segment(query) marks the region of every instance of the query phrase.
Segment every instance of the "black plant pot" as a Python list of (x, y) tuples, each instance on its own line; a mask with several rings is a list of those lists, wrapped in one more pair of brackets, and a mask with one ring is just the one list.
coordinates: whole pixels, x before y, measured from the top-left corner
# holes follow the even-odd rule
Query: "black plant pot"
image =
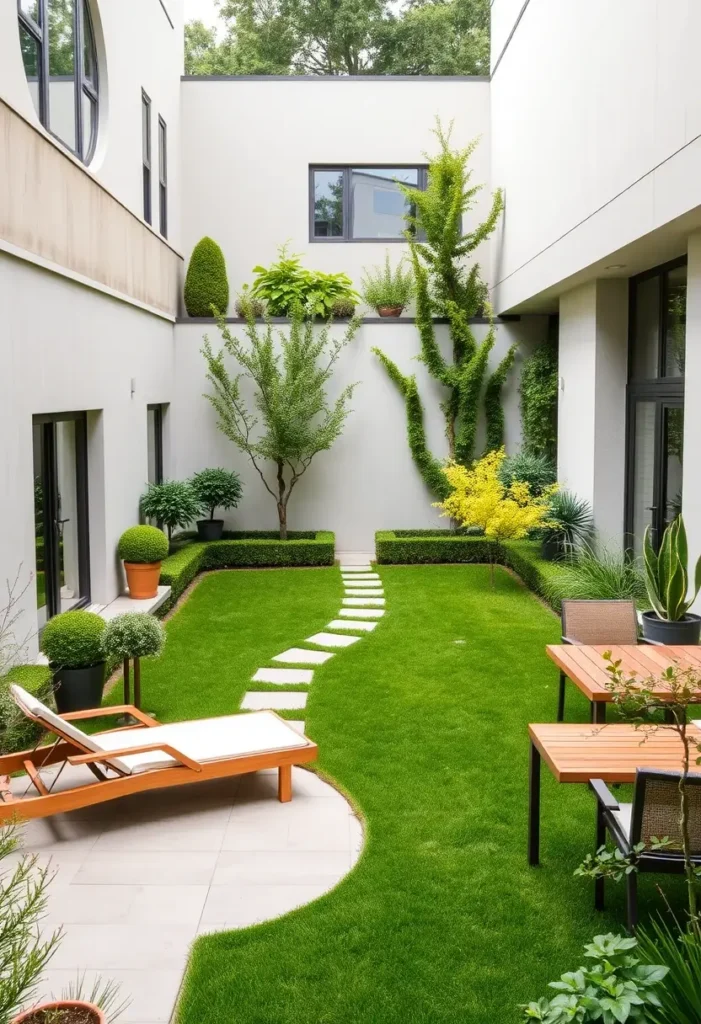
[(105, 661), (90, 666), (79, 668), (62, 668), (54, 669), (54, 692), (57, 709), (60, 714), (101, 707), (105, 677)]
[(543, 560), (552, 561), (562, 558), (564, 554), (564, 547), (560, 535), (555, 534), (546, 536), (542, 541), (541, 553)]
[(701, 634), (701, 616), (693, 614), (687, 614), (684, 619), (677, 621), (669, 621), (660, 619), (654, 611), (647, 611), (642, 613), (642, 631), (645, 639), (666, 645), (698, 645)]
[(224, 523), (221, 519), (207, 519), (205, 520), (197, 521), (197, 527), (199, 538), (203, 541), (213, 541), (220, 540), (222, 536)]

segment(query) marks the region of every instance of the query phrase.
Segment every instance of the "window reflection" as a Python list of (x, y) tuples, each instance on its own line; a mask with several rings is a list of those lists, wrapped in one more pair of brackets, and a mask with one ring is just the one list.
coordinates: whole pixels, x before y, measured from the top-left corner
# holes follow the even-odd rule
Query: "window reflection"
[(351, 208), (352, 238), (402, 238), (407, 226), (406, 217), (412, 211), (397, 182), (418, 187), (418, 169), (359, 168), (351, 170)]
[(41, 107), (39, 81), (40, 54), (39, 45), (33, 36), (20, 24), (20, 43), (24, 67), (30, 93), (37, 114), (41, 119)]
[(686, 316), (687, 267), (683, 266), (674, 269), (667, 274), (666, 291), (665, 354), (665, 376), (672, 377), (684, 376), (685, 364)]
[(74, 0), (48, 0), (49, 56), (49, 120), (51, 131), (73, 150), (77, 152), (75, 97), (76, 91), (74, 25)]
[(319, 170), (314, 172), (314, 237), (341, 237), (343, 233), (343, 172), (339, 170)]

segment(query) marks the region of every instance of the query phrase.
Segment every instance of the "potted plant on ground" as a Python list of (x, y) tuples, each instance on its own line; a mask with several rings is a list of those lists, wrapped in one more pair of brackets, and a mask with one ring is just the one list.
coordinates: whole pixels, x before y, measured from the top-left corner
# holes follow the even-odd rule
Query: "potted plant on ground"
[(209, 519), (197, 520), (197, 528), (200, 539), (204, 541), (213, 541), (221, 539), (224, 523), (222, 519), (214, 519), (214, 513), (218, 507), (226, 510), (237, 507), (242, 495), (242, 487), (239, 476), (235, 473), (221, 468), (209, 468), (196, 473), (192, 478), (190, 483), (203, 511), (209, 512)]
[(105, 661), (100, 641), (105, 627), (105, 621), (97, 614), (81, 610), (66, 612), (58, 615), (48, 621), (41, 635), (41, 649), (48, 659), (53, 673), (56, 705), (59, 713), (64, 713), (99, 707), (102, 701), (105, 672)]
[(542, 547), (542, 555), (544, 559), (551, 560), (573, 553), (578, 548), (590, 541), (594, 527), (594, 521), (591, 506), (585, 499), (581, 499), (570, 492), (562, 490), (555, 493), (551, 499), (548, 523), (543, 534)]
[(129, 690), (130, 666), (130, 659), (134, 660), (134, 705), (141, 708), (140, 657), (158, 657), (162, 652), (166, 637), (165, 628), (158, 620), (148, 613), (131, 612), (118, 616), (108, 623), (102, 636), (102, 648), (106, 657), (123, 660), (124, 674), (124, 704), (131, 703)]
[(391, 266), (389, 252), (386, 251), (384, 267), (376, 267), (364, 272), (362, 284), (362, 296), (367, 305), (375, 308), (380, 317), (399, 317), (410, 300), (414, 292), (414, 283), (411, 271), (403, 269), (401, 260), (394, 271)]
[(237, 315), (245, 320), (256, 319), (262, 319), (265, 315), (265, 303), (260, 299), (253, 296), (248, 285), (244, 284), (235, 302), (235, 310)]
[(167, 480), (157, 484), (150, 484), (146, 493), (140, 497), (140, 511), (143, 517), (166, 527), (170, 541), (175, 528), (183, 529), (197, 519), (201, 511), (200, 504), (190, 484), (184, 481)]
[(652, 610), (644, 612), (642, 616), (643, 635), (647, 640), (670, 645), (689, 645), (698, 644), (701, 633), (701, 617), (689, 612), (701, 588), (701, 558), (696, 562), (693, 595), (689, 597), (688, 549), (687, 536), (682, 516), (678, 515), (665, 530), (659, 552), (655, 552), (652, 544), (650, 526), (646, 528), (643, 545), (646, 587)]
[(118, 553), (124, 564), (130, 596), (136, 600), (154, 598), (157, 593), (162, 560), (167, 556), (169, 549), (168, 541), (163, 532), (155, 527), (143, 525), (127, 529), (121, 536), (118, 547)]

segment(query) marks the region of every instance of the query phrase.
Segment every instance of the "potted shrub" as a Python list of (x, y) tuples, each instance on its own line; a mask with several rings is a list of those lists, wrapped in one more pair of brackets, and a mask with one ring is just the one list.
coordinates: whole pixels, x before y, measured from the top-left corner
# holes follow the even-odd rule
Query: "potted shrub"
[(221, 539), (224, 523), (222, 519), (215, 519), (214, 514), (217, 508), (228, 509), (237, 507), (242, 494), (242, 487), (238, 474), (219, 468), (209, 468), (196, 473), (189, 482), (203, 510), (209, 512), (209, 518), (197, 521), (197, 528), (200, 539), (204, 541), (213, 541)]
[(237, 315), (245, 320), (256, 319), (262, 319), (265, 315), (265, 304), (262, 300), (251, 295), (249, 285), (245, 284), (242, 287), (241, 292), (237, 297), (235, 303), (235, 310)]
[(642, 614), (643, 635), (646, 639), (664, 644), (677, 645), (689, 645), (698, 644), (701, 633), (701, 617), (688, 612), (701, 587), (701, 557), (695, 566), (693, 596), (689, 597), (688, 546), (683, 518), (679, 514), (665, 530), (659, 553), (655, 553), (652, 544), (650, 526), (646, 528), (643, 545), (646, 588), (653, 609)]
[(331, 310), (332, 317), (335, 319), (351, 319), (355, 314), (356, 306), (355, 301), (351, 298), (336, 298), (333, 302)]
[(56, 704), (59, 713), (63, 713), (99, 707), (102, 701), (105, 672), (105, 660), (101, 645), (102, 634), (105, 628), (105, 621), (99, 616), (89, 611), (67, 611), (58, 615), (48, 621), (41, 635), (41, 649), (48, 659), (53, 673)]
[(168, 541), (162, 531), (152, 526), (144, 525), (130, 528), (122, 534), (118, 547), (118, 553), (124, 564), (130, 596), (135, 600), (148, 599), (156, 596), (160, 576), (161, 562), (167, 556), (169, 549)]
[(380, 317), (399, 317), (414, 294), (414, 283), (411, 271), (403, 270), (401, 260), (394, 271), (391, 266), (389, 252), (386, 251), (384, 267), (375, 267), (364, 273), (362, 284), (362, 295), (364, 300), (369, 306), (375, 308)]
[(43, 1003), (25, 1012), (14, 1018), (11, 1024), (107, 1024), (108, 1019), (98, 1006), (81, 1000), (62, 999), (55, 1001)]
[(140, 657), (158, 657), (162, 652), (166, 637), (166, 632), (162, 623), (148, 613), (131, 612), (118, 616), (108, 623), (102, 636), (102, 648), (106, 657), (122, 659), (124, 670), (124, 704), (131, 704), (129, 690), (129, 667), (130, 659), (134, 660), (134, 705), (141, 707), (140, 666)]
[(151, 484), (140, 500), (140, 510), (143, 517), (166, 527), (169, 541), (171, 541), (174, 528), (184, 528), (197, 519), (201, 512), (198, 500), (190, 484), (183, 481), (166, 480), (158, 484)]

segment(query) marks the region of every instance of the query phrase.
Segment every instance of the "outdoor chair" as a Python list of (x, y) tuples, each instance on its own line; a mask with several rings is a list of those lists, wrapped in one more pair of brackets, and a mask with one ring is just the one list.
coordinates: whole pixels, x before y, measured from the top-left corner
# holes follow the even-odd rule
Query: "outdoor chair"
[[(291, 766), (316, 760), (317, 746), (270, 710), (162, 725), (131, 704), (59, 715), (15, 684), (9, 686), (13, 699), (24, 714), (57, 740), (52, 744), (0, 757), (0, 822), (18, 816), (27, 818), (40, 817), (97, 804), (132, 793), (223, 778), (270, 768), (278, 768), (278, 796), (281, 801), (291, 800)], [(125, 713), (137, 721), (135, 725), (94, 734), (85, 733), (71, 722)], [(57, 780), (68, 766), (86, 765), (96, 779), (86, 782), (81, 778), (73, 787), (56, 789)], [(22, 797), (11, 784), (10, 775), (25, 771), (29, 783)], [(44, 768), (58, 764), (58, 772), (42, 773)]]
[[(638, 627), (636, 607), (632, 600), (585, 600), (563, 599), (561, 603), (562, 643), (577, 645), (634, 645), (638, 643)], [(564, 721), (566, 676), (564, 671), (560, 669), (557, 717), (558, 722)]]
[[(597, 799), (596, 845), (598, 850), (605, 842), (607, 830), (617, 848), (628, 857), (638, 843), (645, 843), (648, 848), (653, 838), (669, 838), (671, 845), (658, 851), (647, 849), (634, 857), (637, 870), (626, 875), (627, 901), (627, 917), (629, 930), (634, 932), (638, 919), (637, 892), (638, 872), (684, 874), (684, 862), (681, 850), (679, 773), (647, 769), (637, 770), (632, 804), (619, 803), (602, 780), (590, 780), (590, 786)], [(686, 782), (689, 805), (689, 829), (693, 862), (697, 866), (701, 866), (701, 774), (689, 774)], [(604, 878), (595, 880), (595, 906), (597, 910), (604, 910)]]

